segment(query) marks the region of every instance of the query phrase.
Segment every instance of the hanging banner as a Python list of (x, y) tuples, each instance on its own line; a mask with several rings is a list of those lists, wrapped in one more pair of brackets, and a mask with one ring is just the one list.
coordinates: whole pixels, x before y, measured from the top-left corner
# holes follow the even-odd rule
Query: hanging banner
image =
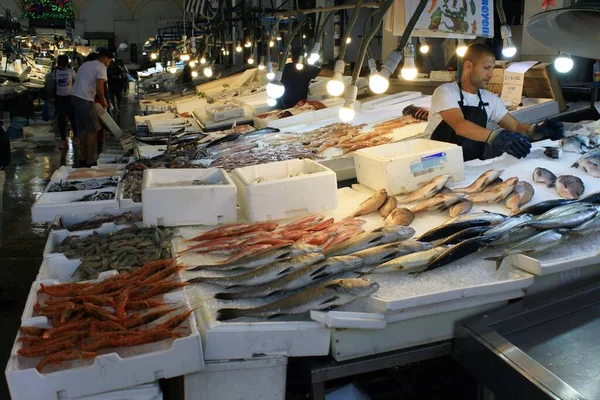
[[(494, 34), (494, 9), (493, 0), (430, 0), (412, 32), (412, 36), (427, 37), (457, 38), (472, 39), (476, 37), (492, 38)], [(414, 13), (419, 3), (419, 0), (396, 0), (386, 19), (385, 29), (397, 36), (402, 35), (405, 27)], [(403, 13), (405, 17), (401, 19)]]

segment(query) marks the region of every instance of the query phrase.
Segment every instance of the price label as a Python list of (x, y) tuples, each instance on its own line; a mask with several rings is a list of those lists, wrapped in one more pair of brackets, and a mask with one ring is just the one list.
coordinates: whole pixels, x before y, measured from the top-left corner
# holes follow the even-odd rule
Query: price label
[(521, 103), (525, 75), (526, 71), (536, 64), (537, 64), (537, 61), (528, 61), (524, 62), (517, 62), (512, 64), (504, 71), (503, 88), (501, 98), (504, 102), (508, 102), (513, 105), (517, 105)]

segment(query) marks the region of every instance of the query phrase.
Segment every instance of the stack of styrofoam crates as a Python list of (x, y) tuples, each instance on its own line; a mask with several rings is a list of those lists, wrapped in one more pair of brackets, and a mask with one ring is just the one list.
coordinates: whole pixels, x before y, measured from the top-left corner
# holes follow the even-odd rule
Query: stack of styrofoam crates
[(235, 169), (232, 173), (232, 178), (238, 189), (238, 199), (240, 207), (250, 222), (268, 221), (296, 217), (307, 214), (336, 208), (338, 204), (336, 174), (329, 169), (311, 160), (290, 160), (251, 166)]
[[(237, 218), (236, 196), (237, 190), (228, 173), (221, 169), (151, 169), (145, 171), (142, 194), (143, 202), (143, 220), (145, 226), (212, 225), (235, 222)], [(204, 183), (198, 186), (191, 183), (196, 180)], [(179, 182), (182, 184), (173, 186), (166, 185)]]
[(416, 139), (362, 149), (355, 152), (354, 158), (358, 182), (375, 190), (386, 189), (389, 195), (394, 195), (414, 191), (423, 183), (439, 175), (449, 174), (454, 182), (462, 181), (464, 177), (464, 166), (462, 148), (454, 144), (424, 139)]

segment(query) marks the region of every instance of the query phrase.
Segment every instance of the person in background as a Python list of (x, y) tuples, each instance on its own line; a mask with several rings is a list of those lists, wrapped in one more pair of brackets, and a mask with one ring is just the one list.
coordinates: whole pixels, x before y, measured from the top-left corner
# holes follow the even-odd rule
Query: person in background
[(111, 63), (107, 70), (108, 78), (108, 88), (109, 98), (113, 108), (114, 108), (115, 112), (118, 112), (124, 90), (125, 75), (123, 71), (117, 62), (121, 60), (116, 60)]
[(80, 57), (76, 56), (73, 60), (73, 68), (76, 73), (77, 71), (81, 65), (82, 64), (81, 59)]
[[(547, 138), (556, 140), (565, 136), (562, 122), (551, 118), (534, 125), (529, 125), (521, 123), (509, 114), (501, 99), (492, 92), (485, 90), (492, 77), (495, 64), (495, 53), (482, 43), (475, 43), (470, 45), (463, 58), (464, 68), (459, 82), (446, 83), (436, 89), (432, 97), (428, 123), (424, 136), (436, 140), (456, 144), (462, 147), (464, 161), (493, 158), (501, 155), (505, 152), (519, 159), (527, 156), (531, 150), (530, 142)], [(487, 128), (488, 123), (498, 124), (500, 128), (492, 130)]]
[(60, 136), (61, 134), (61, 142), (58, 149), (64, 149), (66, 145), (66, 120), (69, 119), (73, 133), (74, 142), (77, 143), (77, 131), (74, 111), (71, 102), (71, 93), (76, 76), (76, 72), (69, 66), (69, 60), (67, 55), (62, 55), (58, 57), (58, 67), (55, 72), (56, 92), (55, 102), (57, 114)]
[(294, 48), (292, 51), (292, 62), (285, 65), (282, 75), (281, 82), (285, 88), (285, 91), (283, 95), (280, 99), (280, 106), (284, 109), (292, 107), (296, 105), (298, 101), (307, 99), (308, 95), (308, 89), (311, 81), (319, 75), (321, 69), (313, 65), (305, 64), (301, 70), (296, 69), (296, 65), (302, 52), (302, 48)]
[(72, 92), (72, 103), (75, 111), (76, 121), (80, 134), (80, 151), (81, 155), (80, 166), (95, 166), (95, 151), (97, 140), (97, 133), (101, 127), (98, 121), (98, 117), (94, 109), (94, 102), (98, 94), (98, 102), (103, 108), (108, 108), (108, 104), (106, 100), (105, 85), (107, 80), (107, 67), (114, 58), (114, 53), (104, 50), (98, 53), (96, 60), (85, 62), (80, 68)]
[(179, 78), (179, 82), (184, 84), (192, 82), (193, 80), (191, 67), (187, 64), (186, 64), (183, 69), (181, 76)]

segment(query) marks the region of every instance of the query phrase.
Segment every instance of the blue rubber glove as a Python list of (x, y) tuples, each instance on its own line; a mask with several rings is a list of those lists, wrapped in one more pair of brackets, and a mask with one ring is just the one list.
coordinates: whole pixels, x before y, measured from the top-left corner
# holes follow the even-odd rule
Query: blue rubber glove
[(527, 137), (522, 134), (501, 129), (497, 129), (492, 131), (486, 142), (493, 148), (501, 150), (519, 159), (526, 157), (531, 152), (531, 145)]
[(564, 137), (564, 127), (562, 122), (556, 119), (549, 118), (536, 124), (531, 126), (527, 134), (528, 138), (532, 140), (539, 140), (544, 139), (559, 140)]

